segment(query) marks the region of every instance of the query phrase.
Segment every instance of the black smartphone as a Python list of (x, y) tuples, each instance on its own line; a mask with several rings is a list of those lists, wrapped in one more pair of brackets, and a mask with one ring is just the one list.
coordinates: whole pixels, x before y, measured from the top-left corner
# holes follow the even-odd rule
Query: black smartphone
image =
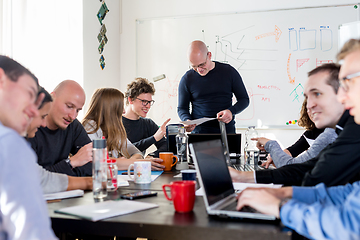
[(121, 195), (121, 198), (131, 200), (143, 198), (154, 196), (157, 196), (157, 192), (154, 192), (146, 190), (144, 191), (142, 191), (133, 193), (129, 193)]

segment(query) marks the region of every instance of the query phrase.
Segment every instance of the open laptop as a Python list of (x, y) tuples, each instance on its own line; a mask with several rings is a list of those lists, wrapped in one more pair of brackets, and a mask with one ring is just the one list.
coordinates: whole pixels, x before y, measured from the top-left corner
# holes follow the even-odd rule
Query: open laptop
[(224, 150), (224, 154), (227, 164), (237, 170), (242, 171), (248, 171), (263, 170), (266, 168), (259, 166), (261, 165), (247, 164), (241, 164), (241, 160), (239, 165), (239, 163), (233, 163), (233, 161), (231, 161), (231, 154), (229, 148), (229, 144), (226, 129), (225, 123), (221, 121), (219, 121), (220, 130), (221, 138)]
[(193, 159), (196, 167), (201, 187), (204, 189), (204, 200), (207, 213), (210, 215), (225, 217), (246, 218), (252, 219), (271, 220), (276, 220), (275, 216), (268, 215), (252, 211), (248, 208), (246, 208), (242, 211), (236, 211), (236, 196), (231, 177), (227, 166), (222, 142), (218, 139), (209, 141), (192, 143), (189, 146), (191, 150)]
[[(226, 133), (229, 150), (229, 154), (231, 159), (232, 158), (239, 159), (241, 156), (241, 133)], [(197, 134), (187, 134), (188, 138), (188, 143), (191, 143), (205, 141), (219, 139), (221, 139), (221, 134), (219, 133), (201, 133)]]

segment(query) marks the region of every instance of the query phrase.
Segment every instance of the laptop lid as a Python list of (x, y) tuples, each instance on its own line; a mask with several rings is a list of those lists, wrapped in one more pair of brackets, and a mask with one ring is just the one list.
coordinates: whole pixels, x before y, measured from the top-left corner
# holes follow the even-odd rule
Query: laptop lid
[(232, 217), (249, 218), (267, 220), (275, 220), (274, 216), (258, 213), (231, 211), (222, 210), (215, 207), (221, 205), (224, 201), (228, 202), (231, 198), (235, 201), (235, 191), (233, 187), (232, 180), (227, 166), (223, 148), (223, 145), (219, 139), (210, 141), (198, 142), (189, 144), (198, 174), (200, 184), (204, 191), (204, 200), (208, 214), (213, 215), (218, 215)]
[(200, 176), (201, 176), (202, 186), (204, 188), (206, 204), (207, 206), (211, 206), (213, 204), (230, 195), (234, 194), (234, 190), (230, 174), (224, 156), (224, 152), (222, 144), (220, 139), (214, 140), (189, 144), (192, 148), (193, 158), (196, 158), (196, 166)]
[[(229, 149), (230, 157), (232, 153), (239, 156), (241, 153), (241, 133), (227, 133), (227, 140)], [(195, 134), (191, 133), (192, 134), (187, 134), (188, 138), (188, 142), (191, 143), (205, 141), (213, 140), (217, 139), (221, 139), (221, 134), (219, 133), (199, 133)]]

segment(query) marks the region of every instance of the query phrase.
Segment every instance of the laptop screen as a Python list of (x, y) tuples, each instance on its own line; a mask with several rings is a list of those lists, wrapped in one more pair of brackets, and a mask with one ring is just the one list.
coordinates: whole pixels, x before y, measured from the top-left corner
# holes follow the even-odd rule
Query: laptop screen
[[(232, 153), (241, 154), (241, 133), (228, 133), (227, 136), (228, 145), (229, 149), (229, 153)], [(221, 139), (221, 134), (219, 133), (206, 134), (208, 133), (204, 134), (187, 134), (188, 138), (188, 142), (191, 143), (205, 141), (213, 140), (217, 139)]]
[(231, 178), (226, 161), (224, 156), (224, 152), (222, 143), (220, 139), (214, 140), (202, 142), (192, 143), (192, 146), (195, 152), (195, 160), (197, 164), (198, 170), (200, 173), (205, 193), (207, 197), (208, 204), (211, 205), (224, 198), (234, 193), (234, 190)]

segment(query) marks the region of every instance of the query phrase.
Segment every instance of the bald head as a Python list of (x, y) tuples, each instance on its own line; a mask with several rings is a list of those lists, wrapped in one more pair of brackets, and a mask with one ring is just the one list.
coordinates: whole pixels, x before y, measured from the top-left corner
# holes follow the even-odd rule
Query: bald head
[(211, 61), (211, 52), (209, 52), (205, 43), (201, 41), (194, 41), (189, 45), (188, 52), (188, 56), (189, 62), (194, 71), (196, 71), (200, 76), (204, 76), (215, 67), (215, 63)]
[(56, 86), (53, 92), (58, 95), (63, 93), (64, 92), (71, 90), (79, 91), (79, 93), (83, 94), (85, 98), (85, 92), (81, 86), (76, 81), (70, 80), (64, 80)]
[(56, 87), (52, 93), (53, 99), (53, 104), (47, 118), (47, 127), (52, 130), (61, 129), (66, 129), (69, 124), (76, 119), (79, 112), (82, 108), (85, 102), (85, 92), (81, 86), (76, 82), (72, 80), (65, 80)]
[(194, 41), (189, 45), (188, 52), (188, 58), (190, 61), (191, 63), (191, 59), (198, 58), (205, 58), (207, 53), (208, 53), (208, 50), (205, 43), (197, 40), (198, 41)]

